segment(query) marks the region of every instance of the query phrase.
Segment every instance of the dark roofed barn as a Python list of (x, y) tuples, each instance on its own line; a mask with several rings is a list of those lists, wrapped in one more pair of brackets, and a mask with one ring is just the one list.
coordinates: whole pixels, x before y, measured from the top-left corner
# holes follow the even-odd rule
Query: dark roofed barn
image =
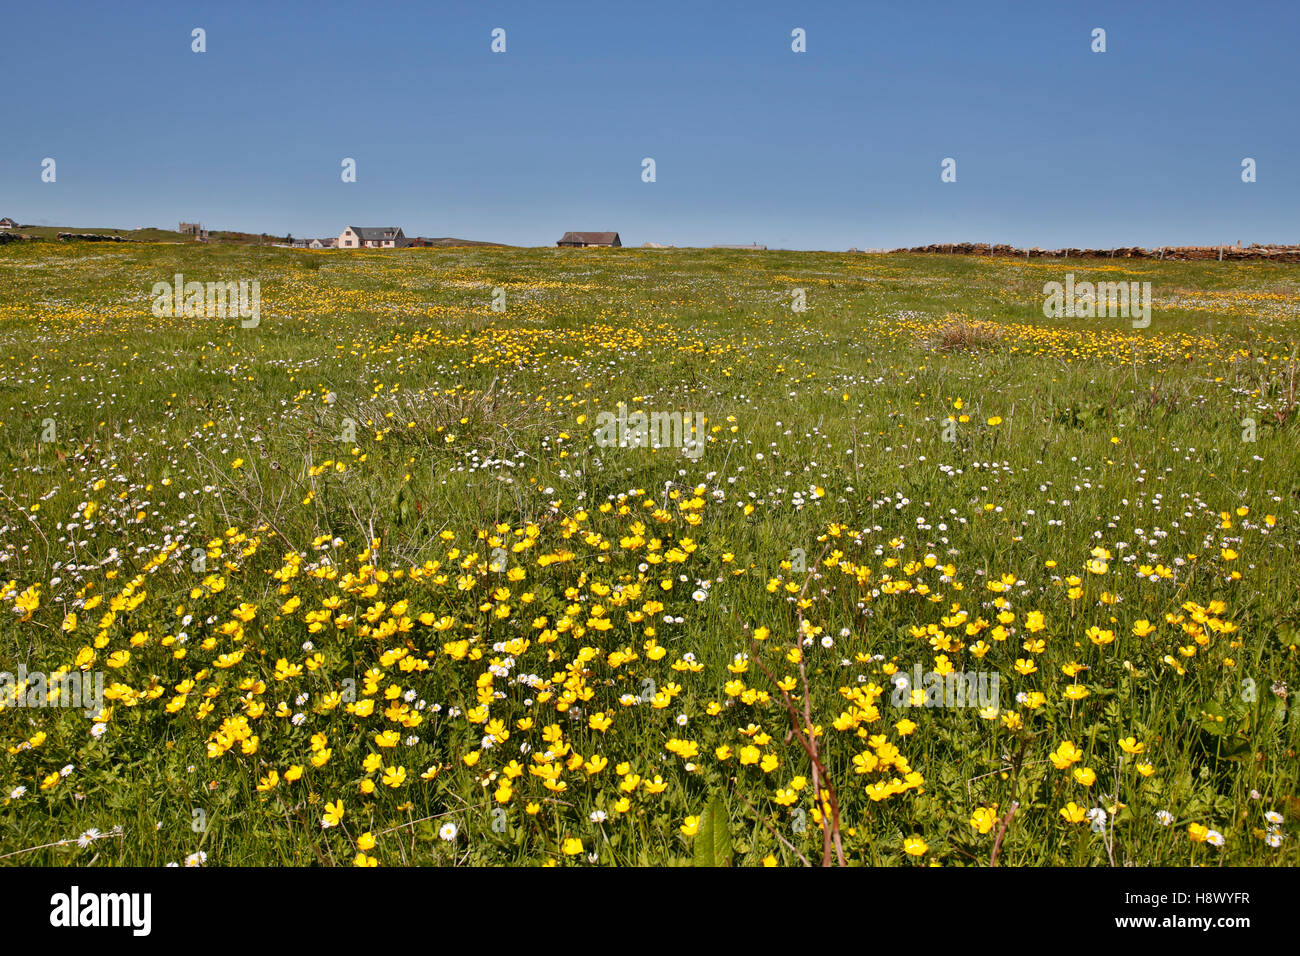
[(566, 232), (556, 245), (562, 247), (582, 248), (589, 247), (621, 247), (621, 241), (618, 232)]

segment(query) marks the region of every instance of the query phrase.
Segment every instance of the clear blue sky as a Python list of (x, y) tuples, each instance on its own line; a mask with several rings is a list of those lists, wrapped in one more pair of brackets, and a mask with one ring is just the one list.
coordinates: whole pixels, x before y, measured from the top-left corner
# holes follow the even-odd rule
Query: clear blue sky
[[(875, 248), (967, 239), (1050, 247), (1300, 241), (1300, 1), (943, 2), (828, 2), (408, 2), (6, 3), (0, 14), (6, 75), (0, 117), (0, 215), (36, 224), (127, 228), (199, 220), (206, 226), (300, 236), (337, 235), (345, 225), (401, 225), (409, 235), (452, 236), (528, 245), (552, 244), (566, 230), (619, 230), (625, 244), (758, 243), (802, 249)], [(47, 155), (57, 161), (57, 183), (41, 183), (40, 163)], [(1107, 29), (1107, 53), (1090, 52), (1092, 28)], [(357, 159), (357, 183), (340, 182), (342, 158)], [(940, 182), (940, 161), (957, 159), (957, 183)], [(207, 53), (191, 53), (192, 28), (207, 30)], [(507, 53), (491, 53), (491, 30), (507, 30)], [(1257, 183), (1241, 182), (1242, 158), (1257, 160)], [(807, 53), (791, 52), (793, 28), (807, 30)], [(641, 182), (641, 160), (657, 162), (657, 183)]]

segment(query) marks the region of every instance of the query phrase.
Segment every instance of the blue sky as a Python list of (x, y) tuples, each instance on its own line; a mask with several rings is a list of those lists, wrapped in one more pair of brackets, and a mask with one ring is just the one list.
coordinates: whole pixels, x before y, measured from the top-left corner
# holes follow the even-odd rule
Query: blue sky
[[(199, 220), (204, 226), (300, 236), (337, 235), (345, 225), (401, 225), (409, 235), (452, 236), (528, 245), (551, 245), (566, 230), (618, 230), (626, 245), (748, 243), (799, 249), (875, 248), (965, 240), (1051, 247), (1300, 241), (1299, 2), (1285, 0), (1230, 4), (1205, 0), (1101, 2), (785, 2), (272, 3), (225, 0), (218, 3), (8, 3), (2, 15), (9, 74), (0, 108), (0, 215), (38, 224), (128, 228)], [(342, 158), (357, 159), (357, 183), (341, 182)], [(944, 157), (957, 159), (957, 182), (939, 181)], [(194, 27), (207, 30), (207, 53), (190, 51)], [(1107, 53), (1089, 50), (1094, 27), (1106, 29)], [(1257, 160), (1257, 182), (1241, 182), (1242, 158)], [(791, 30), (806, 29), (807, 53), (791, 52)], [(44, 157), (57, 161), (57, 182), (40, 182)], [(656, 160), (657, 182), (641, 182), (642, 158)], [(489, 50), (495, 27), (506, 29), (506, 53)]]

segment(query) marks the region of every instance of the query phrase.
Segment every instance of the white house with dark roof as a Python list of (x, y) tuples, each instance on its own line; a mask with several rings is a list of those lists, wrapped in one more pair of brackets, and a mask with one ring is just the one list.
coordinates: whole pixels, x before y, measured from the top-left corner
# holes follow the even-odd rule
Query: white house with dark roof
[(401, 248), (408, 244), (401, 227), (364, 227), (348, 226), (338, 237), (337, 248), (343, 249), (372, 248)]
[(5, 218), (0, 218), (0, 230), (15, 230), (18, 228), (18, 224), (12, 219), (7, 217)]

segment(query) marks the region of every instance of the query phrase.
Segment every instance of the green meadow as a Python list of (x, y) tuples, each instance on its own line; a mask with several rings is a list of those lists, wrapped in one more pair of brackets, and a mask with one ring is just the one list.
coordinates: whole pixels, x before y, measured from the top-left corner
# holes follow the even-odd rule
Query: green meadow
[[(1287, 265), (699, 250), (416, 249), (351, 253), (235, 245), (35, 242), (0, 250), (0, 862), (81, 865), (1297, 865), (1300, 660), (1299, 269)], [(1149, 324), (1125, 315), (1044, 316), (1045, 284), (1074, 282), (1150, 283)], [(257, 283), (256, 316), (162, 309), (157, 288), (182, 282)], [(602, 433), (597, 422), (682, 415), (686, 433)]]

